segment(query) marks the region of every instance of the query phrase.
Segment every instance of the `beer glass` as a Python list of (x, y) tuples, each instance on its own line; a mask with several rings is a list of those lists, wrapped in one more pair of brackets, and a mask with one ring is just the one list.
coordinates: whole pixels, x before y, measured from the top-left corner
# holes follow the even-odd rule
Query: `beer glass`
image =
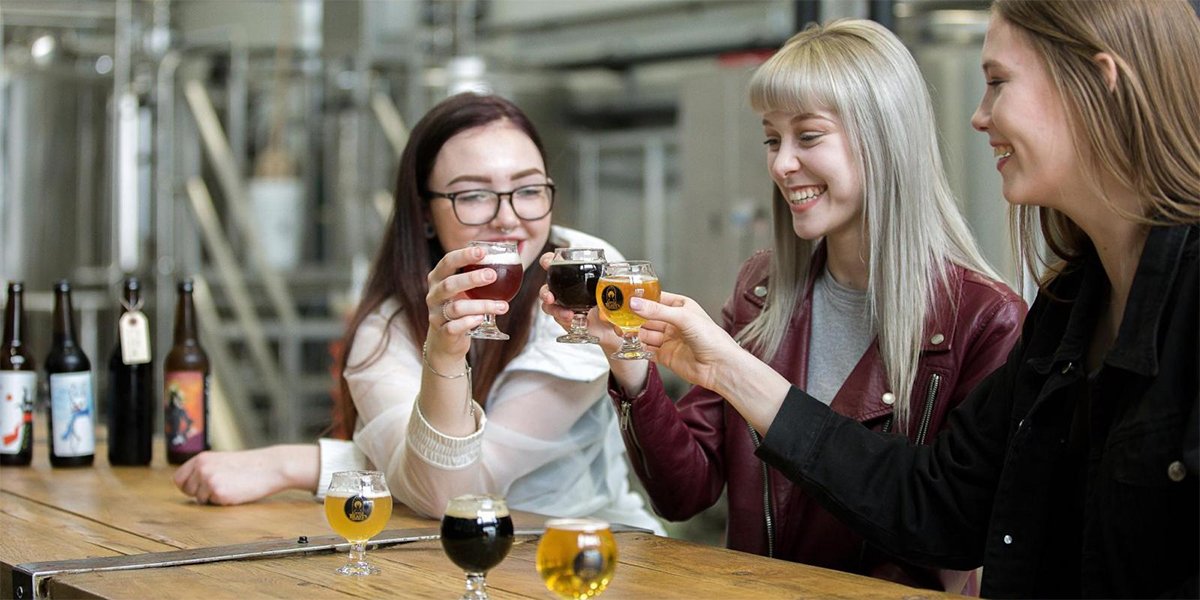
[(561, 598), (578, 600), (593, 597), (602, 593), (612, 579), (616, 567), (617, 553), (616, 544), (608, 523), (597, 519), (585, 518), (567, 518), (547, 520), (546, 530), (538, 545), (536, 556), (536, 568), (549, 590)]
[(350, 542), (349, 561), (335, 571), (340, 574), (359, 576), (379, 574), (380, 570), (366, 561), (366, 542), (383, 530), (391, 515), (393, 502), (383, 474), (377, 471), (344, 471), (333, 473), (325, 498), (324, 505), (326, 517), (332, 529)]
[(601, 273), (601, 268), (606, 261), (603, 249), (589, 248), (560, 248), (555, 251), (555, 255), (548, 269), (548, 289), (555, 297), (557, 305), (573, 310), (573, 318), (568, 333), (555, 339), (561, 343), (599, 343), (599, 339), (587, 332), (587, 315), (590, 309), (596, 305), (596, 286)]
[[(460, 272), (468, 272), (484, 268), (492, 268), (497, 274), (496, 280), (488, 285), (467, 290), (466, 295), (473, 299), (481, 299), (511, 301), (519, 291), (523, 276), (523, 268), (517, 248), (517, 242), (502, 242), (470, 241), (467, 246), (485, 248), (486, 254), (481, 262), (463, 267)], [(484, 322), (469, 332), (470, 337), (479, 339), (506, 340), (510, 337), (498, 329), (492, 314), (486, 314)]]
[(596, 296), (599, 308), (604, 317), (621, 331), (623, 342), (619, 349), (611, 354), (612, 358), (625, 360), (652, 359), (654, 354), (643, 347), (638, 336), (639, 329), (646, 320), (629, 309), (629, 300), (635, 296), (658, 302), (661, 293), (659, 281), (649, 261), (629, 261), (623, 262), (605, 263), (596, 291)]
[(466, 572), (466, 590), (459, 600), (487, 600), (486, 573), (503, 561), (511, 548), (514, 536), (513, 522), (504, 499), (497, 496), (469, 494), (454, 498), (449, 501), (441, 523), (441, 540), (444, 551), (451, 561)]

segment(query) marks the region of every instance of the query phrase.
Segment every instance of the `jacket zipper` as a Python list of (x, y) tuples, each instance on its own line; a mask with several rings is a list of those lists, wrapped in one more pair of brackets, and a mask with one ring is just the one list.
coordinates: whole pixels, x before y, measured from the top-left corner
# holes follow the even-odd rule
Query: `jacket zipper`
[(645, 459), (644, 453), (631, 424), (631, 411), (632, 401), (626, 399), (622, 399), (620, 404), (619, 427), (623, 435), (628, 439), (630, 443), (636, 451), (638, 460), (642, 467), (642, 471), (648, 479), (652, 478)]
[[(770, 485), (769, 468), (765, 462), (759, 461), (762, 467), (763, 477), (763, 501), (768, 550), (767, 556), (773, 558), (774, 556), (774, 530), (773, 513), (770, 494)], [(752, 426), (747, 425), (756, 449), (760, 447), (761, 441), (759, 435)]]
[(940, 388), (941, 376), (935, 372), (931, 377), (929, 386), (925, 400), (924, 412), (920, 423), (916, 440), (917, 445), (923, 444), (930, 424), (937, 394)]

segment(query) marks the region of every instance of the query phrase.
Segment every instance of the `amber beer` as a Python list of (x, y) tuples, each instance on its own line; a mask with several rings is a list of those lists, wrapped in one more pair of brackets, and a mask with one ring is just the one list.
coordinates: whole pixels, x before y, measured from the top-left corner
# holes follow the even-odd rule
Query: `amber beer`
[(196, 454), (209, 449), (209, 404), (210, 384), (209, 360), (198, 339), (197, 324), (193, 300), (193, 281), (186, 278), (178, 284), (173, 346), (164, 360), (164, 412), (167, 455), (169, 464), (181, 464)]
[(325, 514), (330, 527), (337, 533), (352, 543), (366, 541), (383, 530), (391, 516), (393, 501), (389, 492), (382, 493), (346, 494), (341, 495), (327, 494), (324, 503)]
[(536, 555), (536, 568), (549, 590), (564, 599), (579, 599), (593, 597), (603, 592), (613, 577), (617, 561), (617, 547), (608, 523), (595, 519), (583, 518), (579, 519), (550, 519), (546, 525), (546, 531), (539, 543)]
[(519, 261), (515, 264), (474, 264), (465, 266), (460, 271), (464, 273), (486, 268), (494, 270), (497, 277), (495, 281), (487, 285), (471, 289), (465, 292), (468, 297), (476, 299), (511, 301), (519, 291), (523, 277), (523, 265)]
[(629, 299), (635, 297), (643, 298), (657, 302), (660, 298), (661, 292), (658, 277), (647, 277), (643, 275), (608, 275), (600, 278), (596, 291), (597, 303), (606, 318), (625, 333), (636, 332), (646, 320), (629, 309)]

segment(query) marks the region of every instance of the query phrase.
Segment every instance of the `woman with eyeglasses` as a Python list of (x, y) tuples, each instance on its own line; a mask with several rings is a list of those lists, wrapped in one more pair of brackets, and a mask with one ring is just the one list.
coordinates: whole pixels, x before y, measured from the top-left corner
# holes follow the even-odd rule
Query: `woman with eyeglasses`
[[(393, 212), (361, 301), (350, 322), (342, 361), (343, 385), (335, 407), (334, 431), (353, 442), (322, 439), (319, 445), (286, 445), (242, 452), (201, 454), (181, 467), (174, 478), (182, 490), (202, 502), (233, 504), (252, 501), (288, 487), (323, 492), (333, 471), (369, 467), (384, 471), (393, 495), (422, 515), (440, 516), (449, 499), (464, 493), (490, 492), (505, 495), (511, 508), (556, 516), (588, 516), (663, 531), (629, 487), (624, 450), (612, 410), (603, 402), (608, 365), (598, 346), (557, 344), (558, 325), (538, 309), (538, 293), (547, 273), (534, 265), (540, 255), (562, 246), (602, 247), (610, 260), (620, 260), (620, 252), (602, 240), (551, 223), (555, 189), (548, 175), (541, 138), (524, 112), (498, 96), (463, 93), (437, 104), (416, 124), (401, 157)], [(513, 302), (469, 299), (467, 291), (493, 282), (494, 270), (459, 271), (484, 259), (482, 249), (467, 247), (472, 240), (516, 242), (526, 275)], [(473, 340), (467, 335), (488, 313), (498, 315), (498, 326), (512, 337), (508, 341)]]

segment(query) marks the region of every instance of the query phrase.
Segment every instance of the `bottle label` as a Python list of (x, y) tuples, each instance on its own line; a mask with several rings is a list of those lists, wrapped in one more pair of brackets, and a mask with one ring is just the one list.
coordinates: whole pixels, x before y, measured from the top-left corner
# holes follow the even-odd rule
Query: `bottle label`
[(37, 374), (31, 371), (0, 371), (0, 454), (16, 455), (26, 450), (31, 443), (33, 407), (36, 394)]
[(173, 452), (199, 452), (205, 450), (206, 406), (208, 393), (207, 380), (204, 373), (193, 371), (171, 371), (165, 373), (164, 379), (165, 401), (164, 405), (165, 431), (168, 449)]
[(123, 363), (127, 365), (145, 364), (151, 362), (151, 351), (148, 327), (148, 320), (142, 312), (134, 310), (126, 312), (119, 319), (119, 332)]
[(95, 448), (94, 416), (95, 410), (92, 377), (91, 371), (81, 372), (49, 374), (49, 379), (53, 441), (53, 451), (57, 456), (66, 457), (84, 456), (94, 454)]

